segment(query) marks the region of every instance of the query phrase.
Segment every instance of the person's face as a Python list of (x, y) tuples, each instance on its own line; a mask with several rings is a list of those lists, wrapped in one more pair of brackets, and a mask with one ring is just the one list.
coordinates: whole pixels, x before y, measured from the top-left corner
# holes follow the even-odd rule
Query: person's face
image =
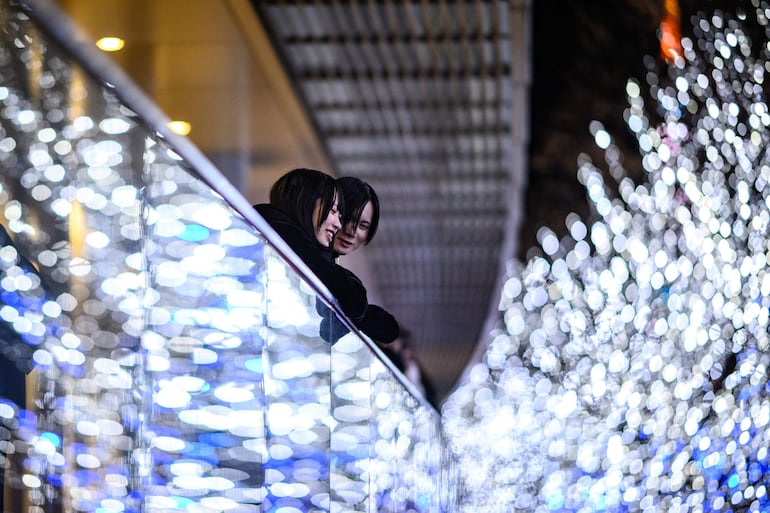
[(365, 244), (370, 228), (372, 222), (373, 208), (371, 202), (367, 202), (363, 209), (358, 224), (350, 223), (342, 228), (336, 235), (333, 248), (335, 253), (341, 255), (345, 255), (349, 254)]
[(338, 207), (338, 199), (335, 197), (333, 205), (325, 219), (320, 222), (321, 210), (321, 202), (319, 198), (316, 203), (316, 207), (313, 213), (312, 221), (315, 228), (316, 226), (316, 237), (319, 243), (325, 247), (329, 247), (335, 235), (340, 228), (341, 224)]

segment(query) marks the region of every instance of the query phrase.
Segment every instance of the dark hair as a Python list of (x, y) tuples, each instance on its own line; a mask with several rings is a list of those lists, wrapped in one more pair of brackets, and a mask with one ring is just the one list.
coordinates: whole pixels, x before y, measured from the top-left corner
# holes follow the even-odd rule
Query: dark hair
[(320, 200), (321, 212), (319, 219), (319, 225), (326, 219), (334, 204), (335, 196), (338, 203), (338, 209), (340, 213), (344, 212), (344, 199), (340, 189), (334, 178), (320, 171), (304, 168), (299, 168), (288, 172), (275, 182), (270, 191), (270, 204), (282, 211), (295, 222), (314, 240), (318, 226), (313, 226), (312, 220), (317, 200)]
[(347, 226), (351, 224), (357, 225), (364, 209), (367, 203), (371, 202), (372, 206), (372, 217), (365, 243), (368, 244), (373, 238), (377, 230), (380, 212), (379, 201), (374, 189), (367, 183), (360, 179), (355, 177), (342, 177), (337, 179), (346, 207), (342, 220), (343, 227)]

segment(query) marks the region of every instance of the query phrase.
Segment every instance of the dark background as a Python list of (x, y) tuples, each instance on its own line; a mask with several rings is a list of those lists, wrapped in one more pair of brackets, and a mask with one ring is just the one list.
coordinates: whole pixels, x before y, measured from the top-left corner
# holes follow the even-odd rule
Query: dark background
[[(531, 91), (531, 133), (529, 182), (518, 257), (523, 260), (532, 255), (538, 229), (545, 225), (561, 236), (567, 233), (565, 218), (572, 211), (584, 219), (589, 213), (585, 189), (577, 180), (577, 160), (581, 153), (589, 154), (594, 163), (604, 170), (604, 153), (595, 144), (588, 127), (592, 120), (600, 121), (621, 149), (630, 175), (636, 179), (641, 177), (640, 158), (632, 137), (623, 120), (623, 110), (627, 107), (625, 84), (631, 76), (644, 83), (645, 69), (645, 55), (659, 60), (658, 28), (663, 14), (663, 0), (626, 0), (569, 2), (561, 0), (535, 0), (533, 4), (532, 44), (533, 48), (533, 79)], [(689, 22), (683, 18), (682, 25)]]

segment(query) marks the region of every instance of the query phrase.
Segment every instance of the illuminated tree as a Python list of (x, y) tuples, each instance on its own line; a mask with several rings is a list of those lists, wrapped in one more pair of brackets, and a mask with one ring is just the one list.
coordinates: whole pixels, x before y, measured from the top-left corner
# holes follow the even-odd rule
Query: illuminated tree
[(469, 380), (455, 391), (444, 408), (445, 425), (462, 473), (461, 501), (466, 511), (748, 511), (770, 507), (765, 483), (769, 480), (770, 404), (768, 397), (768, 309), (770, 305), (770, 187), (769, 124), (765, 82), (770, 63), (766, 34), (770, 12), (767, 3), (753, 0), (751, 12), (700, 14), (694, 18), (692, 35), (681, 39), (682, 53), (660, 72), (651, 58), (645, 84), (629, 79), (626, 88), (629, 105), (623, 117), (637, 141), (646, 179), (637, 184), (625, 175), (620, 152), (599, 122), (590, 125), (597, 145), (605, 150), (605, 170), (581, 155), (578, 174), (587, 191), (593, 215), (588, 221), (573, 215), (566, 218), (570, 235), (559, 240), (553, 231), (543, 227), (539, 237), (543, 254), (521, 265), (513, 263), (501, 294), (499, 329), (491, 334), (484, 360), (469, 372)]

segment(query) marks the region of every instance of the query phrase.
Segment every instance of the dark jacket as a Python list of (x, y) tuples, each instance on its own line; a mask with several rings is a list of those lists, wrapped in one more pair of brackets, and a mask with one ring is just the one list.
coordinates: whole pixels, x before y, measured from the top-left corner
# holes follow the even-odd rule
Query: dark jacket
[(337, 300), (344, 313), (354, 322), (363, 320), (368, 305), (366, 290), (361, 282), (353, 273), (329, 260), (323, 253), (324, 248), (315, 240), (310, 238), (304, 231), (283, 212), (268, 204), (255, 205), (257, 211), (293, 250), (329, 290)]
[[(358, 329), (380, 344), (390, 344), (399, 337), (400, 331), (398, 323), (391, 314), (378, 305), (369, 304), (363, 319), (353, 322)], [(316, 310), (322, 317), (319, 331), (322, 338), (328, 342), (333, 343), (349, 332), (347, 326), (319, 299), (316, 304)]]
[[(391, 314), (381, 307), (370, 303), (362, 320), (353, 322), (359, 329), (373, 339), (381, 344), (389, 344), (396, 340), (400, 334), (400, 329), (396, 320)], [(347, 332), (344, 326), (335, 316), (331, 316), (330, 321), (330, 329), (335, 341)], [(335, 262), (338, 255), (326, 250), (323, 254), (333, 262)], [(336, 334), (335, 328), (345, 329), (340, 334)]]
[[(328, 289), (337, 300), (343, 311), (360, 330), (376, 341), (386, 344), (395, 340), (399, 334), (399, 327), (393, 316), (377, 305), (369, 305), (365, 288), (359, 279), (352, 272), (337, 264), (328, 248), (323, 248), (316, 240), (312, 239), (294, 222), (283, 212), (268, 204), (254, 205), (257, 211), (293, 250)], [(324, 317), (321, 327), (321, 336), (326, 340), (333, 343), (347, 332), (347, 328), (336, 317), (330, 309), (319, 300), (316, 306), (319, 313)]]

